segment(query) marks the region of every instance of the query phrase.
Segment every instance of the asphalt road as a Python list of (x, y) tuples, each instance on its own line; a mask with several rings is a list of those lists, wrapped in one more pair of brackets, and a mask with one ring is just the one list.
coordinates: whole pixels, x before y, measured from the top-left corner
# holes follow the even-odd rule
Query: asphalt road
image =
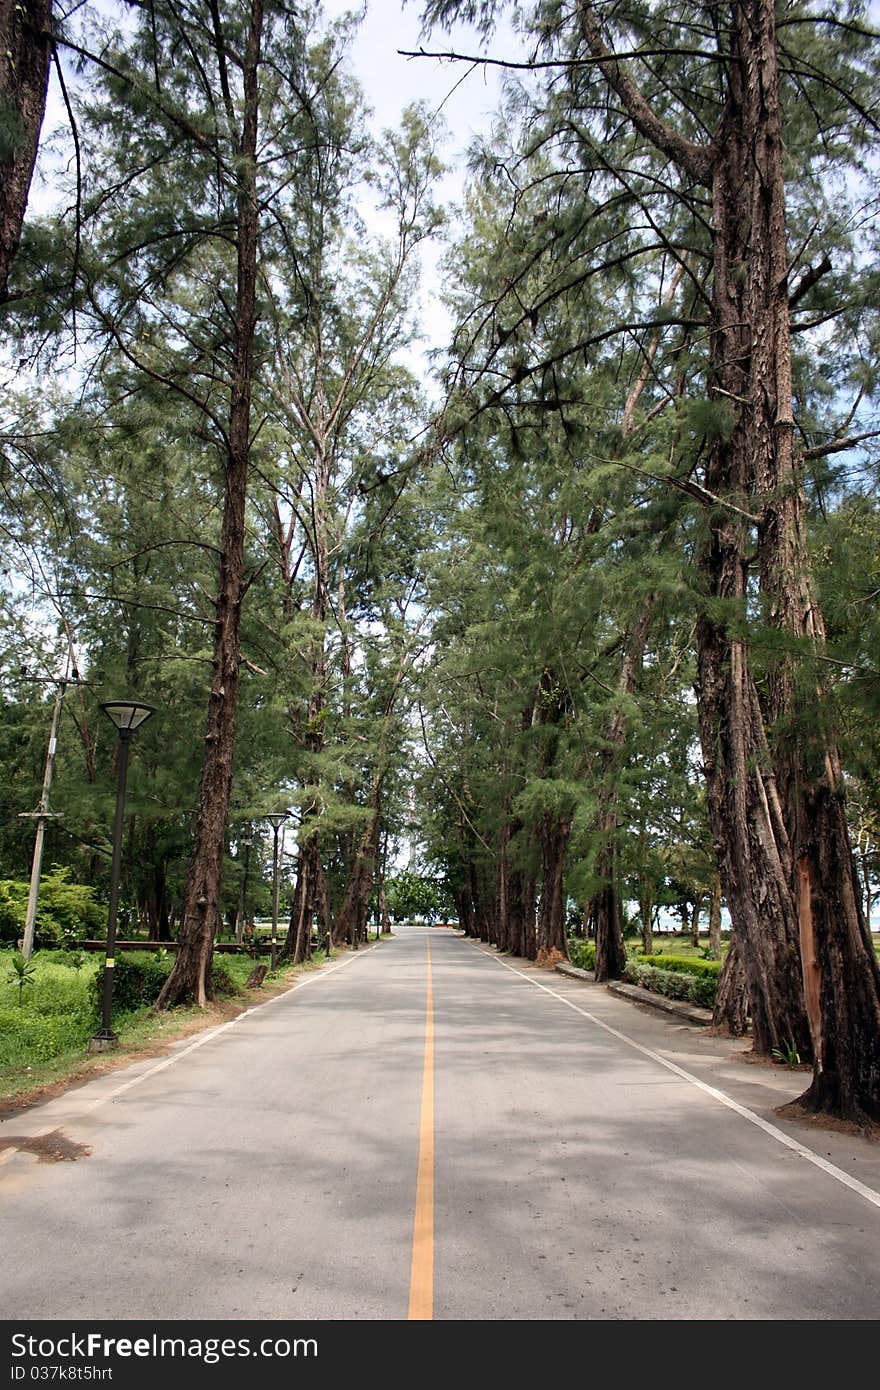
[(32, 1139), (50, 1132), (89, 1150), (74, 1161), (44, 1163), (27, 1151), (12, 1151), (0, 1166), (0, 1306), (6, 1319), (609, 1319), (860, 1319), (880, 1317), (880, 1151), (865, 1140), (781, 1122), (774, 1108), (802, 1088), (807, 1078), (740, 1061), (734, 1046), (577, 981), (499, 958), (447, 930), (412, 929), (307, 978), (306, 983), (213, 1033), (181, 1042), (165, 1058), (140, 1061), (1, 1124), (0, 1138)]

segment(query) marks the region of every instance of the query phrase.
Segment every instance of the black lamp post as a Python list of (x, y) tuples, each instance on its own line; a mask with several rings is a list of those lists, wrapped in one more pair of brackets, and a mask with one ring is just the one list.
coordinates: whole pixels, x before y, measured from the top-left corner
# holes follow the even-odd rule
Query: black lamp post
[(273, 828), (273, 888), (272, 929), (270, 959), (270, 970), (274, 972), (276, 961), (278, 912), (279, 882), (279, 870), (278, 839), (281, 828), (290, 816), (290, 811), (269, 813), (266, 818)]
[(154, 707), (135, 701), (109, 701), (100, 706), (116, 726), (119, 736), (117, 792), (113, 840), (110, 897), (108, 913), (107, 943), (102, 996), (102, 1027), (89, 1043), (89, 1051), (101, 1051), (117, 1045), (118, 1039), (111, 1026), (117, 918), (125, 794), (130, 746), (134, 731), (154, 713)]

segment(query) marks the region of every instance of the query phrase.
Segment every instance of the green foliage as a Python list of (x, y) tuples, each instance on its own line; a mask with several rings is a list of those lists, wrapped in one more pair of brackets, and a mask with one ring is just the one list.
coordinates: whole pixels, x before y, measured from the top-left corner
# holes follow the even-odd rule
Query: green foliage
[[(113, 1011), (128, 1012), (154, 1004), (170, 971), (171, 963), (170, 959), (159, 960), (153, 953), (119, 953), (115, 957), (113, 992)], [(93, 979), (91, 991), (92, 1004), (96, 1014), (100, 1012), (106, 966), (102, 965)]]
[[(99, 932), (106, 921), (106, 910), (91, 886), (73, 882), (71, 868), (55, 865), (41, 877), (34, 935), (38, 944), (61, 945)], [(2, 880), (0, 884), (0, 941), (15, 941), (23, 935), (30, 884), (20, 880)]]
[(651, 955), (639, 954), (637, 958), (639, 963), (649, 965), (655, 968), (702, 977), (717, 978), (722, 965), (721, 961), (696, 957), (685, 957), (657, 952)]
[(717, 991), (717, 974), (701, 977), (682, 970), (664, 969), (643, 962), (648, 958), (641, 957), (628, 961), (623, 974), (627, 980), (648, 990), (673, 999), (684, 1000), (709, 1009), (714, 1007)]
[(29, 885), (7, 880), (0, 882), (0, 941), (13, 942), (22, 936), (24, 929)]
[(7, 981), (16, 985), (18, 992), (18, 1003), (21, 1008), (22, 996), (25, 987), (33, 987), (36, 968), (33, 962), (28, 960), (20, 953), (15, 953), (12, 958), (10, 972), (7, 977)]
[(794, 1042), (788, 1039), (784, 1044), (782, 1048), (772, 1048), (772, 1057), (782, 1064), (794, 1067), (801, 1065), (801, 1059), (800, 1054)]
[(593, 970), (595, 966), (596, 947), (594, 942), (579, 938), (568, 938), (569, 957), (571, 964), (581, 969), (588, 970)]
[(445, 916), (451, 915), (449, 899), (441, 883), (429, 876), (408, 871), (403, 871), (386, 879), (386, 893), (389, 912), (394, 920), (400, 922), (414, 917)]
[[(0, 1073), (10, 1070), (21, 1071), (40, 1062), (49, 1061), (63, 1053), (84, 1048), (95, 1027), (95, 1011), (89, 992), (92, 970), (88, 967), (77, 970), (52, 959), (57, 953), (40, 953), (27, 964), (34, 972), (35, 987), (23, 1000), (20, 1006), (15, 1003), (15, 971), (4, 975), (5, 984), (0, 985)], [(0, 958), (12, 967), (14, 956), (4, 952)]]
[[(117, 954), (114, 970), (113, 1008), (115, 1012), (130, 1012), (154, 1005), (173, 964), (173, 958), (170, 953), (163, 951), (154, 953), (127, 952)], [(220, 996), (230, 996), (239, 992), (239, 986), (227, 965), (221, 959), (214, 957), (212, 973), (214, 992)], [(104, 966), (97, 971), (91, 986), (92, 1005), (96, 1012), (100, 1011), (103, 988)]]

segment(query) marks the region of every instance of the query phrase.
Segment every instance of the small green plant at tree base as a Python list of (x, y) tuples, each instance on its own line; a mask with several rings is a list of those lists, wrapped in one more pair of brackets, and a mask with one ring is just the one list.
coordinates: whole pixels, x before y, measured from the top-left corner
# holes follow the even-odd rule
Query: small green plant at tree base
[(18, 991), (18, 1004), (21, 1008), (23, 992), (27, 986), (33, 986), (36, 969), (34, 963), (25, 959), (21, 953), (14, 953), (11, 963), (12, 968), (7, 977), (8, 982), (17, 985)]
[(773, 1048), (771, 1054), (774, 1059), (783, 1064), (790, 1066), (797, 1066), (801, 1064), (801, 1058), (798, 1050), (793, 1041), (794, 1040), (785, 1041), (782, 1048)]

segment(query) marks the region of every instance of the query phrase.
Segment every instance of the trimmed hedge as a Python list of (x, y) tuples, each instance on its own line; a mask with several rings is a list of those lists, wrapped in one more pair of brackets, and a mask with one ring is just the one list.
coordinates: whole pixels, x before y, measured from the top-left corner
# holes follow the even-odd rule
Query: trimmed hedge
[[(684, 1000), (705, 1008), (714, 1008), (717, 991), (717, 972), (690, 972), (658, 968), (641, 958), (627, 963), (623, 976), (632, 983), (670, 998)], [(705, 964), (713, 964), (713, 962), (697, 962)]]
[(658, 969), (701, 976), (717, 977), (722, 965), (722, 961), (691, 957), (680, 957), (669, 954), (658, 953), (653, 955), (639, 954), (636, 959), (641, 964), (646, 964)]
[(579, 938), (568, 938), (568, 944), (570, 961), (572, 965), (585, 970), (593, 970), (595, 966), (596, 947), (594, 942), (589, 941)]

